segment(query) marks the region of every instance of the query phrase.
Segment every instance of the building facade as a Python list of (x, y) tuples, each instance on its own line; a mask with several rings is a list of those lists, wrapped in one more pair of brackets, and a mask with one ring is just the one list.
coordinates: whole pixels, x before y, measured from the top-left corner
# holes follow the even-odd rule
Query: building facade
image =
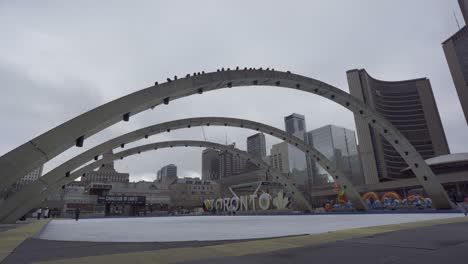
[[(113, 161), (102, 166), (96, 171), (92, 171), (85, 174), (80, 180), (85, 183), (96, 182), (120, 182), (124, 183), (129, 182), (129, 173), (120, 173), (115, 170)], [(103, 154), (103, 159), (113, 155), (113, 151), (111, 150)]]
[(266, 156), (266, 144), (265, 135), (262, 133), (257, 133), (247, 138), (247, 152), (253, 156), (257, 158), (261, 159)]
[[(324, 155), (339, 169), (347, 175), (348, 175), (353, 184), (359, 185), (364, 183), (357, 145), (355, 131), (333, 125), (328, 125), (323, 127), (312, 130), (307, 133), (308, 140), (309, 144), (313, 146)], [(325, 170), (318, 165), (319, 170), (317, 175), (327, 174)], [(322, 182), (322, 176), (321, 179), (314, 179), (314, 182)]]
[[(393, 124), (410, 142), (425, 159), (440, 155), (448, 154), (449, 150), (446, 138), (429, 80), (425, 78), (394, 82), (381, 81), (373, 78), (364, 70), (352, 70), (347, 72), (348, 82), (351, 95), (361, 100), (371, 108), (380, 114)], [(407, 165), (406, 163), (392, 145), (357, 115), (355, 115), (356, 126), (359, 142), (359, 150), (366, 184), (374, 184), (380, 181), (399, 179), (405, 177), (401, 172)]]
[[(465, 116), (466, 121), (468, 124), (468, 27), (465, 25), (449, 39), (442, 43), (445, 55), (460, 102)], [(466, 23), (468, 20), (468, 0), (459, 0), (459, 4)]]
[(300, 114), (294, 113), (290, 115), (285, 117), (284, 116), (285, 126), (286, 132), (291, 134), (301, 139), (301, 140), (305, 140), (306, 136), (306, 129), (305, 116)]
[(177, 177), (177, 166), (173, 164), (170, 164), (163, 167), (159, 170), (157, 172), (157, 179), (159, 180), (165, 177)]
[(205, 180), (218, 180), (220, 176), (220, 172), (219, 168), (220, 164), (220, 159), (219, 157), (220, 153), (218, 150), (210, 149), (205, 149), (202, 153), (202, 179)]
[[(220, 179), (227, 177), (234, 176), (232, 175), (237, 175), (244, 171), (246, 167), (246, 159), (242, 157), (233, 154), (227, 151), (221, 151), (219, 155), (219, 161)], [(235, 143), (234, 143), (230, 145), (231, 148), (235, 148)]]
[(304, 152), (286, 142), (284, 142), (273, 145), (271, 149), (270, 161), (269, 163), (272, 167), (285, 174), (289, 174), (296, 184), (303, 186), (305, 186), (309, 183), (308, 180), (307, 165), (306, 158)]
[(219, 184), (213, 181), (203, 180), (199, 178), (185, 178), (179, 179), (169, 186), (171, 200), (170, 207), (182, 207), (187, 209), (194, 208), (198, 208), (202, 207), (204, 200), (219, 197), (220, 189)]
[[(294, 178), (297, 184), (304, 186), (307, 186), (311, 184), (312, 174), (312, 166), (311, 159), (305, 153), (294, 146), (287, 144), (286, 143), (287, 147), (280, 145), (273, 150), (278, 154), (282, 153), (281, 156), (283, 157), (287, 156), (287, 170)], [(307, 142), (306, 132), (306, 128), (305, 115), (294, 113), (284, 118), (286, 132), (295, 136), (303, 141)]]

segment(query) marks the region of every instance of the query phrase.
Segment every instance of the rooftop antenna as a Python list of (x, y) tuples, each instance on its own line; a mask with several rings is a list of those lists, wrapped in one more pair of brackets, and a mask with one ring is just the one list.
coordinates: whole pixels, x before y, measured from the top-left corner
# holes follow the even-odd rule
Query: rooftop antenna
[(229, 144), (227, 142), (227, 132), (225, 132), (225, 145)]
[(453, 14), (456, 22), (459, 30), (461, 29), (459, 22), (456, 15), (455, 11), (453, 11)]

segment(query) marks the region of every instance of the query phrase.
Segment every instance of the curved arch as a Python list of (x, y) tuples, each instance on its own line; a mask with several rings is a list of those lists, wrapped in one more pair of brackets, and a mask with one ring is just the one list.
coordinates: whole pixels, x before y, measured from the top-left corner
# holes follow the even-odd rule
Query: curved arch
[(242, 119), (219, 117), (201, 117), (197, 118), (190, 118), (171, 121), (139, 129), (120, 136), (103, 143), (67, 161), (44, 175), (40, 178), (45, 187), (65, 176), (70, 172), (78, 168), (87, 162), (101, 155), (106, 151), (141, 139), (145, 139), (156, 134), (169, 132), (177, 129), (188, 128), (199, 126), (220, 126), (239, 127), (262, 132), (283, 140), (295, 146), (316, 160), (335, 180), (339, 184), (346, 190), (347, 197), (353, 204), (356, 209), (361, 211), (369, 209), (361, 198), (359, 193), (343, 172), (337, 169), (327, 158), (314, 148), (295, 136), (277, 128), (261, 123)]
[(385, 138), (398, 152), (409, 165), (426, 192), (433, 200), (434, 207), (441, 209), (452, 208), (452, 204), (442, 186), (428, 165), (406, 138), (387, 120), (358, 99), (335, 87), (311, 78), (287, 72), (257, 69), (248, 69), (240, 70), (237, 66), (236, 70), (230, 70), (199, 74), (178, 79), (155, 85), (120, 98), (96, 108), (56, 127), (0, 157), (1, 177), (0, 188), (13, 183), (27, 173), (76, 144), (80, 146), (86, 138), (122, 120), (128, 121), (130, 116), (151, 108), (163, 103), (168, 104), (171, 100), (222, 88), (254, 85), (275, 86), (295, 89), (319, 95), (347, 108), (364, 120)]
[[(244, 151), (224, 145), (216, 143), (203, 141), (183, 140), (178, 141), (171, 141), (161, 142), (138, 146), (133, 148), (116, 153), (110, 156), (87, 165), (62, 178), (50, 185), (45, 190), (41, 188), (43, 183), (38, 181), (26, 186), (24, 190), (12, 196), (2, 208), (0, 215), (0, 222), (13, 222), (25, 214), (49, 195), (51, 191), (56, 190), (91, 171), (109, 162), (145, 152), (164, 148), (181, 147), (200, 147), (211, 148), (230, 152), (234, 155), (241, 156), (247, 160), (252, 161), (258, 166), (266, 171), (267, 173), (272, 175), (274, 179), (285, 187), (288, 193), (292, 194), (296, 201), (303, 204), (311, 212), (312, 208), (302, 194), (289, 179), (279, 172), (272, 168), (265, 162), (256, 158)], [(36, 199), (30, 199), (31, 195)]]

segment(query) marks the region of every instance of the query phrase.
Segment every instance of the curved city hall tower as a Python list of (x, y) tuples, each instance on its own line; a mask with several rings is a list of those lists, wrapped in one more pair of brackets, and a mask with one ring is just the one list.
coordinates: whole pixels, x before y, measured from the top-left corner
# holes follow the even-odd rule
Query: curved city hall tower
[[(389, 82), (377, 80), (371, 77), (365, 70), (349, 70), (347, 74), (350, 93), (367, 104), (386, 118), (406, 137), (421, 155), (425, 159), (450, 153), (430, 83), (427, 78), (395, 82)], [(377, 133), (364, 121), (360, 117), (355, 115), (356, 126), (359, 142), (359, 148), (366, 185), (388, 180), (399, 179), (405, 177), (399, 172), (408, 166), (391, 144)]]
[[(444, 51), (452, 77), (465, 117), (467, 124), (468, 122), (468, 27), (465, 25), (451, 37), (442, 43)], [(466, 24), (468, 23), (468, 0), (459, 0), (459, 4)]]

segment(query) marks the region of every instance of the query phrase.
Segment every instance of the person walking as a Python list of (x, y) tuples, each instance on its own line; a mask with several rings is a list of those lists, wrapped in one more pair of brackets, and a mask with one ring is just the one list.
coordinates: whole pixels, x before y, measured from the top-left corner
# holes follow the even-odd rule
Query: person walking
[(50, 211), (48, 207), (46, 207), (46, 209), (44, 211), (44, 218), (49, 218)]
[(79, 220), (80, 212), (80, 208), (76, 208), (75, 211), (75, 220), (78, 221)]
[(462, 211), (466, 217), (467, 215), (468, 217), (468, 197), (464, 197), (464, 198), (463, 202), (459, 203), (459, 206)]
[(42, 212), (42, 208), (38, 208), (36, 212), (37, 218), (37, 220), (40, 220)]
[(452, 195), (453, 202), (457, 205), (461, 212), (466, 216), (468, 215), (468, 198), (464, 198), (461, 192), (454, 191)]

